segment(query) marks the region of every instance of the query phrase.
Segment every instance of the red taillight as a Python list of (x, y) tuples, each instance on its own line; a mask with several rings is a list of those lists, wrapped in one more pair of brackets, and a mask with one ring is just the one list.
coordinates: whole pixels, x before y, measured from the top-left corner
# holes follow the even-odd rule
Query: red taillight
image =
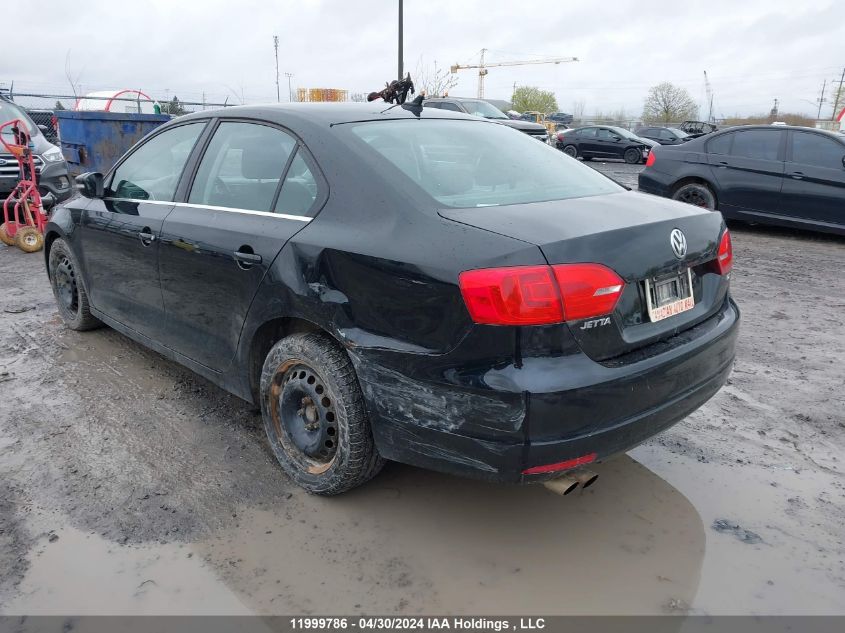
[(553, 266), (524, 266), (466, 271), (459, 275), (459, 285), (470, 315), (474, 322), (482, 324), (505, 325), (540, 325), (577, 320), (608, 314), (613, 311), (624, 287), (624, 281), (610, 269), (600, 264), (562, 264)]
[(537, 325), (561, 322), (563, 318), (561, 302), (551, 269), (547, 266), (521, 266), (467, 271), (460, 274), (459, 283), (466, 305), (474, 322), (485, 324), (508, 325)]
[(556, 136), (558, 140), (562, 141), (564, 140), (565, 132), (563, 131), (559, 132), (558, 132)]
[(645, 164), (646, 167), (650, 167), (654, 164), (656, 159), (655, 154), (652, 147), (652, 149), (650, 149), (648, 157)]
[(612, 313), (624, 287), (624, 281), (612, 270), (600, 264), (564, 264), (552, 266), (563, 299), (565, 320), (569, 321), (585, 319)]
[(732, 243), (729, 231), (726, 229), (720, 241), (716, 263), (720, 274), (725, 275), (731, 271), (733, 260)]
[(523, 474), (539, 474), (569, 470), (585, 464), (592, 463), (597, 457), (597, 453), (591, 453), (586, 455), (562, 462), (533, 467), (523, 470)]

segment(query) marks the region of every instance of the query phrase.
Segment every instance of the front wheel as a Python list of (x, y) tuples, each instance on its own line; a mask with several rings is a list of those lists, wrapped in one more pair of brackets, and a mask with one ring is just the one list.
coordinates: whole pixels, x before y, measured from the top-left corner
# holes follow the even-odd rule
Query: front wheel
[(639, 164), (642, 160), (642, 151), (635, 148), (630, 148), (624, 152), (624, 159), (626, 163), (631, 164)]
[(673, 194), (672, 199), (710, 210), (716, 210), (716, 200), (715, 195), (711, 189), (706, 185), (701, 183), (689, 183), (678, 188)]
[(51, 284), (61, 317), (67, 327), (73, 330), (81, 331), (93, 329), (102, 325), (100, 321), (90, 313), (90, 308), (87, 293), (79, 276), (79, 268), (70, 248), (63, 239), (57, 238), (52, 244), (49, 254), (48, 263)]
[(311, 493), (326, 495), (339, 494), (364, 483), (377, 474), (384, 463), (375, 446), (363, 398), (352, 363), (346, 353), (324, 334), (293, 334), (276, 343), (265, 358), (260, 382), (261, 409), (266, 433), (272, 450), (283, 469), (296, 483)]

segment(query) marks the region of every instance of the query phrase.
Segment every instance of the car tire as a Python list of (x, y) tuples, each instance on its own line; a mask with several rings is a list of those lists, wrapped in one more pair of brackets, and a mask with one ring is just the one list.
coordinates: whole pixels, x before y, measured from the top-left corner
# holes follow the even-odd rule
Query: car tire
[(265, 429), (272, 451), (285, 472), (300, 486), (310, 493), (329, 496), (343, 493), (368, 481), (380, 471), (385, 461), (377, 451), (363, 398), (354, 368), (346, 352), (327, 336), (317, 333), (293, 334), (277, 342), (268, 353), (262, 369), (260, 384), (261, 411)]
[(15, 238), (10, 235), (7, 229), (6, 223), (2, 223), (4, 224), (0, 224), (0, 241), (7, 245), (12, 246), (15, 244)]
[(576, 145), (565, 145), (562, 150), (565, 154), (573, 158), (577, 158), (578, 151)]
[(716, 199), (715, 194), (710, 187), (702, 183), (689, 183), (679, 187), (674, 191), (671, 199), (711, 210), (716, 210)]
[(641, 150), (634, 148), (630, 148), (625, 151), (623, 157), (626, 163), (631, 164), (639, 164), (642, 160), (643, 155)]
[(48, 260), (48, 267), (51, 285), (61, 318), (69, 329), (80, 331), (90, 330), (103, 326), (102, 322), (92, 315), (90, 311), (90, 306), (86, 291), (79, 275), (79, 266), (70, 248), (62, 238), (57, 238), (51, 245)]

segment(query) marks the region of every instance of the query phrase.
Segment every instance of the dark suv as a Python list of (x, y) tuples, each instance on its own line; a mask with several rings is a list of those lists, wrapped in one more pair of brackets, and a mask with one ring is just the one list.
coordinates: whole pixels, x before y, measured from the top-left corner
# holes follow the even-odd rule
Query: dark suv
[(425, 99), (424, 107), (436, 108), (449, 111), (459, 112), (482, 117), (521, 131), (544, 142), (548, 142), (549, 138), (548, 130), (542, 125), (527, 121), (511, 119), (500, 110), (486, 101), (479, 99), (451, 97)]
[[(49, 193), (58, 201), (68, 199), (73, 191), (68, 174), (67, 165), (60, 149), (47, 140), (43, 132), (22, 108), (5, 98), (0, 97), (0, 124), (17, 119), (22, 120), (28, 129), (34, 148), (34, 162), (38, 179), (39, 190), (42, 195)], [(14, 189), (19, 177), (19, 168), (16, 159), (0, 144), (0, 199), (4, 198)], [(11, 142), (11, 136), (4, 137), (4, 141)]]

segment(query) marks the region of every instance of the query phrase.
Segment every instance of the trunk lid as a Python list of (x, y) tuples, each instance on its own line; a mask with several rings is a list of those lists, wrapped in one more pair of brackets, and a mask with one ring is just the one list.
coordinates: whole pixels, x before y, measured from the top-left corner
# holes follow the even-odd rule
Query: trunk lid
[[(692, 206), (636, 192), (635, 191), (557, 201), (505, 206), (441, 210), (440, 215), (445, 218), (535, 244), (541, 249), (549, 264), (582, 263), (600, 263), (614, 270), (625, 282), (623, 293), (610, 319), (588, 319), (581, 321), (570, 321), (566, 325), (585, 353), (597, 360), (608, 359), (672, 336), (701, 322), (716, 312), (724, 302), (728, 283), (713, 267), (723, 227), (721, 214), (702, 210)], [(691, 309), (658, 321), (650, 321), (645, 281), (662, 280), (681, 275), (692, 282), (694, 305)], [(686, 240), (686, 254), (680, 259), (673, 252), (670, 235), (675, 228), (682, 231)]]

